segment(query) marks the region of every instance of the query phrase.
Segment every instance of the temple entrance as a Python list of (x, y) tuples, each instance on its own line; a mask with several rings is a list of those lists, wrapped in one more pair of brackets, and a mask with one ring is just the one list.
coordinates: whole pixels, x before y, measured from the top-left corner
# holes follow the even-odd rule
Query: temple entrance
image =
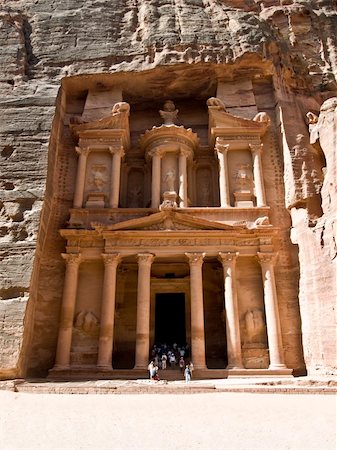
[(184, 345), (186, 341), (185, 298), (185, 293), (157, 293), (155, 299), (155, 343), (167, 344), (169, 345), (175, 343)]

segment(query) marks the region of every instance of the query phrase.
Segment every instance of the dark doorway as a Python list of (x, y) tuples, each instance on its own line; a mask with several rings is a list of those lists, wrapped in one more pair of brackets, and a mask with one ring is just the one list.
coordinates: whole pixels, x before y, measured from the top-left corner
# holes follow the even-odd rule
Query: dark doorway
[(186, 341), (185, 312), (185, 297), (184, 293), (162, 293), (156, 294), (155, 311), (155, 343), (172, 345), (174, 343), (185, 345)]

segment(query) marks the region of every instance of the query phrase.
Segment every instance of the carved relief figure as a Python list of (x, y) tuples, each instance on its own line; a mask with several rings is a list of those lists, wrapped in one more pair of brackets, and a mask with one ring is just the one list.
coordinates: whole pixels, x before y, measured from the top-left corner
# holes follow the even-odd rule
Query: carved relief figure
[(237, 164), (237, 169), (234, 175), (235, 185), (237, 191), (242, 192), (253, 192), (253, 178), (250, 165), (248, 164)]
[(245, 345), (249, 346), (253, 344), (265, 344), (265, 338), (266, 334), (265, 329), (266, 329), (263, 312), (260, 309), (256, 308), (249, 311), (245, 314)]
[(176, 179), (174, 170), (169, 170), (166, 174), (164, 180), (167, 191), (171, 192), (175, 192), (175, 179)]
[(93, 190), (100, 192), (102, 192), (107, 183), (107, 169), (105, 166), (101, 165), (93, 165), (91, 169), (91, 172), (89, 184)]
[(164, 109), (159, 111), (160, 116), (162, 117), (164, 121), (164, 125), (173, 125), (176, 123), (179, 110), (175, 108), (173, 101), (169, 100), (167, 100), (164, 104), (163, 108)]
[(97, 336), (99, 332), (99, 321), (97, 317), (90, 311), (80, 311), (75, 317), (74, 323), (74, 327), (80, 331), (84, 332), (85, 334)]
[(128, 206), (131, 207), (137, 208), (142, 206), (142, 191), (140, 187), (138, 186), (133, 186), (128, 193)]

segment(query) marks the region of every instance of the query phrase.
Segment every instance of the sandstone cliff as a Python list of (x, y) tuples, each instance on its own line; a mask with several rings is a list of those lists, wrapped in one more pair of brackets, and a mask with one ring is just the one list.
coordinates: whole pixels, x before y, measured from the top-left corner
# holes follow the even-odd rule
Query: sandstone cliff
[[(35, 296), (41, 258), (48, 239), (60, 242), (57, 231), (50, 232), (47, 225), (53, 221), (53, 189), (59, 181), (53, 170), (53, 152), (47, 150), (55, 147), (59, 131), (52, 127), (56, 104), (58, 115), (62, 112), (62, 98), (58, 94), (62, 79), (70, 77), (68, 82), (89, 87), (93, 75), (100, 74), (100, 82), (106, 82), (110, 73), (120, 73), (121, 82), (136, 71), (141, 90), (151, 78), (158, 80), (155, 96), (163, 89), (183, 95), (195, 73), (204, 74), (197, 90), (210, 91), (216, 79), (234, 86), (232, 108), (243, 115), (251, 114), (249, 101), (245, 103), (241, 81), (253, 83), (254, 108), (271, 112), (278, 128), (282, 160), (277, 161), (278, 168), (284, 167), (284, 200), (291, 213), (293, 224), (292, 239), (298, 246), (300, 277), (298, 294), (301, 318), (304, 359), (309, 372), (331, 373), (336, 371), (335, 338), (336, 260), (336, 175), (336, 104), (331, 100), (320, 113), (320, 107), (325, 100), (337, 96), (337, 12), (334, 0), (307, 1), (241, 0), (114, 0), (3, 1), (0, 11), (0, 148), (1, 169), (0, 188), (0, 321), (0, 377), (20, 376), (25, 373), (32, 335), (42, 330), (34, 325), (34, 313), (38, 303), (45, 300)], [(298, 180), (304, 174), (296, 172), (296, 155), (302, 152), (312, 161), (311, 172), (326, 167), (322, 190), (309, 194)], [(308, 110), (319, 116), (318, 133), (311, 127), (311, 144), (306, 116)], [(45, 197), (48, 165), (50, 174), (47, 187), (49, 194)], [(58, 305), (50, 305), (56, 316), (58, 312)], [(44, 220), (39, 224), (42, 208)], [(173, 82), (177, 76), (180, 84)]]

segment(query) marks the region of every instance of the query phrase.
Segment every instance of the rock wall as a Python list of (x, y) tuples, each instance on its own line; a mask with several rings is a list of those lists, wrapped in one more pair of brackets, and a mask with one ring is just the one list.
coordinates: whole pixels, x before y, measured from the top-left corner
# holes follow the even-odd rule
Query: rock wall
[[(195, 90), (213, 91), (219, 81), (234, 84), (231, 106), (244, 115), (251, 108), (239, 80), (252, 83), (257, 110), (266, 109), (274, 115), (275, 124), (279, 128), (281, 159), (276, 162), (278, 169), (284, 168), (284, 201), (291, 212), (293, 241), (298, 247), (300, 273), (299, 294), (304, 358), (308, 372), (332, 373), (336, 371), (335, 341), (336, 257), (336, 202), (332, 202), (336, 176), (336, 114), (333, 105), (318, 113), (324, 101), (337, 95), (337, 12), (334, 0), (283, 1), (263, 0), (159, 0), (95, 1), (85, 0), (37, 1), (5, 1), (0, 10), (0, 256), (0, 300), (1, 321), (0, 344), (0, 376), (5, 377), (25, 375), (33, 335), (40, 332), (34, 325), (35, 312), (43, 298), (38, 299), (36, 294), (41, 263), (50, 274), (49, 281), (56, 283), (63, 269), (50, 266), (44, 252), (48, 246), (63, 246), (57, 233), (47, 234), (48, 224), (54, 220), (53, 210), (58, 179), (54, 166), (58, 136), (64, 131), (57, 120), (60, 115), (64, 117), (65, 100), (63, 91), (58, 95), (62, 80), (66, 78), (68, 89), (89, 89), (92, 83), (109, 83), (109, 73), (117, 74), (126, 86), (138, 79), (140, 91), (146, 84), (146, 80), (160, 79), (155, 94), (165, 87), (167, 94), (182, 95), (192, 78), (204, 80), (195, 85)], [(329, 124), (329, 130), (312, 134), (310, 144), (306, 114), (309, 110), (320, 118), (317, 127), (324, 121)], [(296, 155), (304, 156), (310, 167), (310, 181), (299, 165)], [(59, 305), (51, 303), (50, 308), (57, 317)], [(174, 81), (177, 76), (185, 81), (177, 85)], [(320, 183), (315, 194), (308, 192)], [(291, 264), (292, 270), (297, 270), (294, 259)], [(320, 195), (323, 206), (316, 205)], [(312, 169), (317, 171), (318, 177), (312, 176)], [(40, 215), (43, 207), (43, 219), (40, 224)]]

